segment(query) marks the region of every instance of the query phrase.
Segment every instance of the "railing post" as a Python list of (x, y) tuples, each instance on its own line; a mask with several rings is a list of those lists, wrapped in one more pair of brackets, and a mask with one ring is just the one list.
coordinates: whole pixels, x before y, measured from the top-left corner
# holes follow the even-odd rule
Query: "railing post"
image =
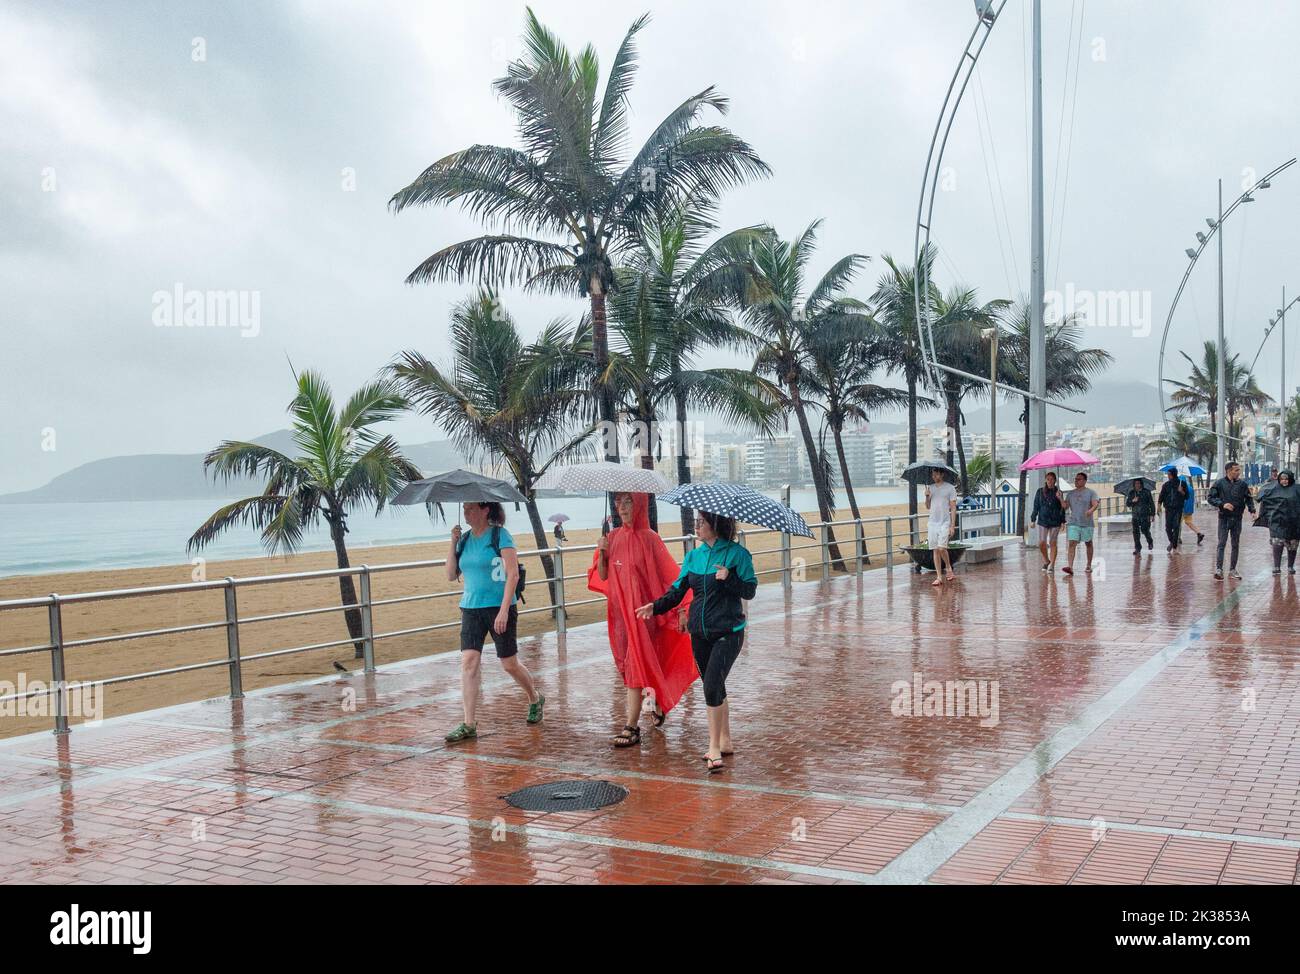
[(827, 581), (830, 577), (830, 562), (829, 541), (830, 527), (828, 523), (822, 521), (821, 528), (822, 581)]
[(565, 575), (562, 546), (557, 544), (553, 560), (555, 579), (555, 586), (554, 590), (556, 595), (555, 607), (556, 629), (559, 636), (567, 633), (567, 616), (565, 582)]
[(781, 576), (783, 589), (788, 592), (792, 587), (791, 539), (791, 535), (784, 531), (781, 536), (781, 566), (782, 572)]
[(887, 572), (892, 573), (893, 569), (893, 535), (892, 516), (886, 517), (885, 534), (885, 541), (887, 564)]
[(237, 600), (235, 578), (226, 576), (224, 592), (227, 644), (229, 665), (230, 699), (239, 699), (243, 697), (238, 621)]
[(61, 612), (61, 601), (59, 595), (52, 593), (48, 611), (52, 674), (54, 698), (55, 734), (60, 735), (69, 733), (69, 727), (66, 709), (65, 681), (66, 677)]
[(861, 518), (855, 518), (855, 545), (857, 550), (856, 571), (860, 576), (864, 569), (863, 555), (864, 551), (864, 532)]
[(370, 568), (364, 564), (361, 568), (360, 583), (360, 593), (363, 649), (363, 668), (366, 673), (373, 673), (375, 669), (371, 585), (371, 579)]

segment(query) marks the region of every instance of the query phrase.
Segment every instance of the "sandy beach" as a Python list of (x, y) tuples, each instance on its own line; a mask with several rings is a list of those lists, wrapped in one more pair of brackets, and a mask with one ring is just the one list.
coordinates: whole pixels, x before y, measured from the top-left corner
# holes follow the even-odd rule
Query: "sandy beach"
[[(375, 634), (445, 623), (448, 628), (376, 640), (377, 664), (459, 649), (459, 583), (449, 583), (441, 566), (380, 573), (374, 576), (372, 596), (375, 601), (429, 593), (447, 593), (444, 597), (377, 607), (373, 610)], [(242, 622), (255, 616), (341, 605), (336, 578), (253, 585), (239, 590), (241, 656), (342, 639), (347, 635), (341, 611), (283, 620)], [(223, 592), (215, 590), (131, 597), (64, 607), (64, 639), (73, 640), (225, 620)], [(66, 679), (86, 682), (211, 661), (225, 661), (227, 652), (224, 628), (68, 648), (66, 655)], [(190, 564), (168, 566), (21, 576), (0, 579), (0, 600), (192, 582)], [(228, 667), (222, 666), (113, 685), (103, 689), (105, 718), (229, 694)], [(329, 675), (336, 660), (353, 670), (360, 667), (349, 644), (243, 664), (242, 675), (244, 690)], [(262, 576), (336, 568), (332, 550), (275, 558), (265, 557), (206, 563), (207, 579)], [(0, 613), (0, 650), (47, 643), (47, 610), (43, 607)], [(443, 558), (447, 542), (356, 549), (349, 552), (352, 564), (375, 566)], [(0, 680), (17, 683), (21, 671), (27, 682), (50, 679), (50, 653), (0, 657)], [(593, 554), (589, 551), (570, 551), (565, 560), (566, 575), (582, 575), (565, 583), (569, 603), (595, 597), (586, 587), (585, 575)], [(780, 567), (779, 543), (779, 535), (764, 533), (747, 539), (758, 571)], [(10, 716), (0, 719), (0, 738), (52, 729), (52, 717)], [(543, 575), (537, 557), (522, 558), (530, 577), (526, 609), (549, 605), (545, 586), (530, 583)], [(568, 622), (573, 627), (605, 619), (603, 601), (570, 609)], [(521, 616), (519, 629), (522, 636), (553, 627), (549, 611)], [(535, 550), (534, 539), (523, 518), (511, 522), (520, 552)], [(819, 577), (821, 553), (816, 546), (802, 552), (809, 580)], [(906, 515), (906, 504), (864, 509), (865, 518)], [(596, 543), (599, 531), (570, 531), (569, 549)], [(883, 538), (870, 542), (869, 550), (879, 568), (885, 547)], [(672, 537), (681, 529), (674, 509), (662, 532)], [(895, 538), (903, 536), (905, 519), (894, 522)], [(839, 538), (852, 541), (852, 528), (836, 531)], [(760, 575), (760, 583), (775, 583), (780, 575)], [(883, 534), (883, 523), (867, 527), (866, 532)], [(681, 544), (668, 546), (680, 561)], [(835, 519), (849, 518), (850, 512), (842, 509)], [(812, 513), (804, 515), (810, 523), (820, 519)]]

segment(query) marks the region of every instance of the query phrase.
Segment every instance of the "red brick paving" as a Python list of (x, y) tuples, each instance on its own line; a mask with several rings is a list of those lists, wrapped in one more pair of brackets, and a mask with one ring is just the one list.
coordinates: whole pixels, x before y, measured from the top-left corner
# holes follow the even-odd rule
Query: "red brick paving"
[[(1033, 556), (1013, 553), (1000, 565), (974, 567), (943, 592), (903, 570), (851, 579), (797, 585), (787, 600), (778, 586), (764, 585), (752, 607), (752, 636), (730, 680), (737, 753), (723, 775), (707, 776), (699, 759), (707, 740), (699, 686), (639, 750), (610, 751), (621, 694), (600, 626), (526, 641), (522, 653), (549, 699), (543, 726), (525, 725), (522, 701), (488, 654), (480, 740), (449, 750), (440, 736), (459, 720), (457, 669), (446, 657), (387, 667), (368, 680), (359, 675), (125, 717), (60, 738), (45, 733), (0, 743), (0, 873), (6, 882), (175, 883), (837, 883), (870, 881), (940, 824), (967, 819), (976, 798), (1167, 646), (1193, 633), (1190, 646), (1052, 766), (994, 810), (948, 858), (924, 866), (925, 879), (940, 883), (1295, 883), (1300, 852), (1299, 598), (1294, 580), (1267, 576), (1263, 532), (1247, 532), (1241, 595), (1208, 627), (1193, 629), (1235, 586), (1210, 578), (1212, 551), (1132, 556), (1120, 540), (1098, 545), (1104, 564), (1092, 575), (1043, 577)], [(999, 719), (894, 716), (892, 685), (921, 672), (927, 680), (990, 680), (999, 686)], [(604, 777), (629, 789), (625, 802), (592, 812), (536, 813), (512, 809), (500, 797), (520, 786), (575, 777)]]

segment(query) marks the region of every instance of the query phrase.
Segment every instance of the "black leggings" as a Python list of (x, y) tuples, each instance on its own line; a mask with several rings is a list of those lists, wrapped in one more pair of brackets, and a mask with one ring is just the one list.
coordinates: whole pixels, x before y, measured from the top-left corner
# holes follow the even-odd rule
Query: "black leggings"
[(1297, 556), (1297, 541), (1274, 536), (1270, 539), (1273, 547), (1273, 567), (1280, 570), (1282, 553), (1285, 547), (1289, 568), (1294, 568)]
[(1144, 534), (1149, 546), (1153, 545), (1153, 541), (1150, 529), (1150, 519), (1134, 519), (1132, 523), (1132, 530), (1135, 549), (1141, 549), (1141, 538)]
[(693, 652), (697, 667), (702, 679), (706, 703), (710, 707), (722, 706), (727, 697), (725, 685), (726, 678), (739, 654), (745, 636), (742, 630), (721, 635), (711, 634), (703, 635), (692, 633), (691, 638)]

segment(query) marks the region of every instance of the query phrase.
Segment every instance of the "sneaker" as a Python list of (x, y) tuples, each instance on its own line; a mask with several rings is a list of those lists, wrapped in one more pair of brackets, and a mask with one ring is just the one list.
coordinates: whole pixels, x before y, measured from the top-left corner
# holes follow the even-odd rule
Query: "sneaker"
[(1064, 574), (1071, 575), (1073, 574), (1073, 569), (1068, 566), (1062, 568), (1062, 571)]
[(450, 744), (458, 743), (467, 740), (477, 738), (476, 725), (469, 725), (463, 722), (445, 736), (445, 741)]
[(1153, 551), (1153, 542), (1149, 540), (1148, 545), (1148, 551)]
[(1168, 543), (1167, 548), (1167, 552), (1172, 552), (1173, 550), (1173, 545)]
[(1242, 576), (1238, 570), (1232, 569), (1230, 572), (1230, 577), (1236, 580), (1241, 580)]
[(1204, 540), (1205, 536), (1203, 533), (1197, 533), (1197, 546), (1201, 545)]
[(1140, 555), (1141, 551), (1140, 546), (1139, 548), (1135, 548), (1134, 553), (1136, 555)]
[(1292, 567), (1288, 569), (1288, 574), (1291, 575), (1295, 575), (1297, 570), (1293, 567)]
[(1223, 571), (1221, 569), (1217, 569), (1214, 573), (1214, 578), (1217, 580), (1222, 580), (1224, 577)]
[(529, 704), (527, 719), (527, 724), (536, 724), (542, 721), (543, 717), (543, 710), (545, 701), (545, 697), (539, 694), (536, 702)]
[(1274, 568), (1272, 571), (1273, 576), (1281, 576), (1281, 567), (1278, 568)]
[(1045, 562), (1041, 567), (1041, 572), (1050, 572), (1050, 564)]

